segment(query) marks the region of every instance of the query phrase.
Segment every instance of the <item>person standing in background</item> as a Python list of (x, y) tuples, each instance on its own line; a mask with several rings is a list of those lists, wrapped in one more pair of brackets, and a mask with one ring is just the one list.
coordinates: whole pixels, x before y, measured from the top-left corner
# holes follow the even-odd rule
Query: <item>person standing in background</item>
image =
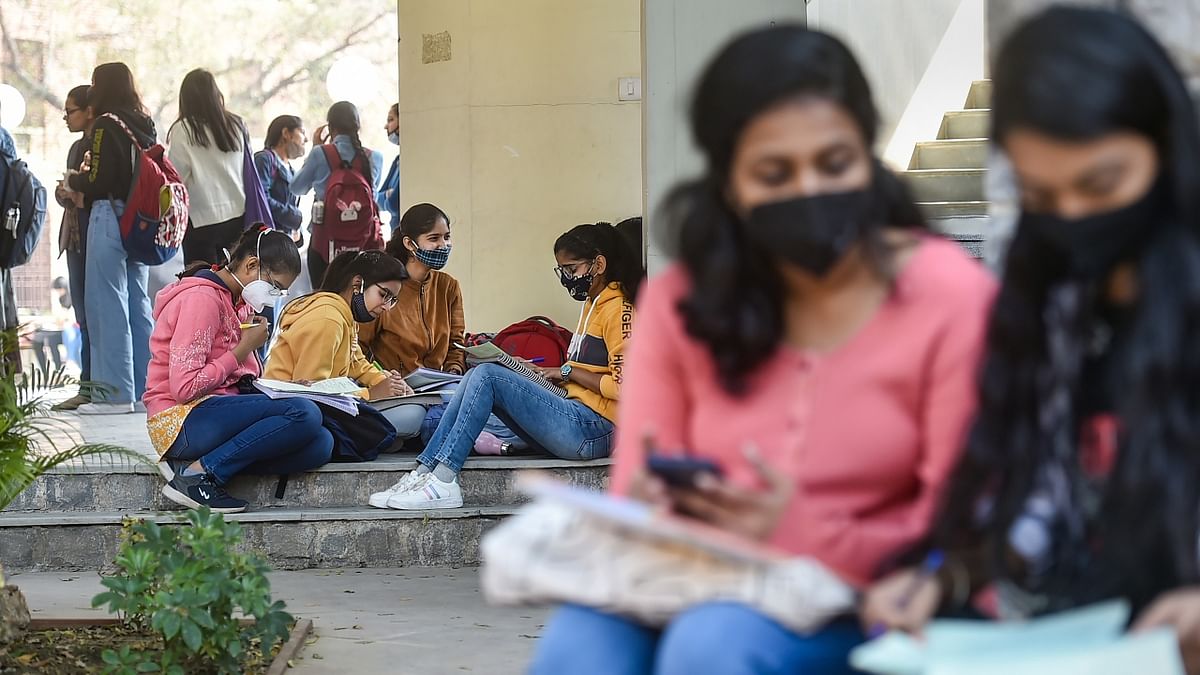
[(246, 198), (243, 171), (243, 145), (248, 139), (241, 119), (226, 110), (223, 95), (210, 72), (197, 68), (186, 75), (180, 89), (179, 117), (168, 132), (169, 159), (177, 170), (189, 193), (190, 224), (183, 242), (184, 261), (186, 265), (202, 261), (213, 265), (221, 258), (222, 250), (231, 246), (238, 240), (243, 230)]
[[(313, 191), (314, 195), (312, 229), (324, 226), (326, 190), (334, 169), (323, 146), (331, 145), (341, 161), (356, 166), (372, 190), (371, 199), (374, 200), (382, 167), (382, 153), (363, 147), (360, 137), (361, 123), (357, 108), (349, 101), (339, 101), (331, 106), (327, 113), (326, 124), (316, 130), (311, 151), (292, 181), (291, 190), (294, 195), (301, 196)], [(332, 254), (310, 241), (307, 258), (313, 288), (321, 287), (326, 270), (337, 251)], [(369, 233), (364, 233), (362, 239), (367, 240)], [(378, 248), (382, 248), (384, 242), (378, 241)], [(316, 230), (310, 230), (318, 239)], [(327, 243), (334, 243), (326, 237)]]
[[(400, 229), (401, 214), (400, 209), (400, 157), (398, 153), (377, 193), (376, 199), (380, 209), (390, 214), (389, 229), (393, 234)], [(399, 147), (400, 143), (399, 132), (398, 102), (390, 108), (385, 128), (390, 143)]]
[(299, 207), (299, 197), (292, 194), (290, 188), (295, 172), (290, 161), (304, 156), (305, 146), (308, 140), (302, 120), (295, 115), (282, 115), (275, 118), (269, 125), (263, 149), (255, 153), (254, 162), (257, 173), (264, 189), (276, 228), (290, 235), (300, 249), (305, 241), (301, 229), (303, 217)]
[(118, 221), (126, 206), (120, 197), (130, 194), (133, 177), (133, 142), (145, 150), (156, 143), (156, 129), (143, 104), (130, 71), (124, 63), (114, 62), (95, 67), (87, 100), (95, 118), (87, 145), (90, 156), (87, 172), (68, 174), (67, 187), (83, 194), (85, 207), (91, 208), (87, 230), (85, 274), (85, 314), (94, 317), (107, 316), (107, 321), (93, 321), (89, 327), (92, 381), (108, 388), (105, 401), (83, 404), (76, 410), (81, 414), (126, 414), (134, 412), (145, 390), (146, 369), (149, 359), (149, 338), (153, 326), (147, 289), (148, 267), (129, 258), (122, 242)]
[[(72, 145), (68, 153), (67, 172), (55, 191), (56, 200), (65, 209), (60, 230), (59, 249), (67, 258), (69, 292), (73, 302), (74, 315), (79, 328), (80, 346), (80, 381), (87, 382), (91, 379), (90, 343), (85, 310), (85, 275), (87, 226), (90, 210), (85, 208), (82, 194), (71, 190), (65, 185), (66, 175), (86, 169), (85, 158), (88, 149), (86, 136), (92, 125), (94, 118), (88, 101), (89, 85), (75, 86), (69, 93), (65, 101), (63, 118), (70, 132), (82, 134)], [(90, 395), (82, 392), (54, 406), (53, 411), (70, 411), (90, 402)]]

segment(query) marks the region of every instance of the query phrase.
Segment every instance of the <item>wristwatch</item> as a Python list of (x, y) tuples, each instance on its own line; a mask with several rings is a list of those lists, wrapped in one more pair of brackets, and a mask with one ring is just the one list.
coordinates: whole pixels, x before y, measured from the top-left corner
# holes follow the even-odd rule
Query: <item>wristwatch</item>
[(566, 363), (560, 367), (560, 376), (564, 383), (569, 383), (570, 379), (569, 379), (573, 369), (572, 365), (570, 363)]

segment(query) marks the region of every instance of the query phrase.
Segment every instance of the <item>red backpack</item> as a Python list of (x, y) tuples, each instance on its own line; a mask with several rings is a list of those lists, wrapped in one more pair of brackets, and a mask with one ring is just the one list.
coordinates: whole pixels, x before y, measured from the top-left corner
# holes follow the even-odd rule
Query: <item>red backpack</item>
[(545, 367), (559, 367), (567, 361), (568, 351), (572, 333), (545, 316), (535, 316), (510, 326), (499, 332), (491, 342), (509, 354), (530, 360), (542, 359), (535, 364)]
[(101, 116), (112, 120), (128, 135), (136, 152), (133, 168), (130, 192), (125, 198), (125, 209), (119, 221), (122, 242), (130, 260), (150, 265), (159, 265), (174, 257), (180, 248), (187, 228), (189, 207), (188, 193), (179, 175), (165, 154), (165, 148), (159, 142), (144, 151), (134, 134), (120, 118), (110, 112)]
[(321, 223), (314, 223), (311, 245), (327, 263), (343, 252), (382, 249), (384, 245), (373, 189), (367, 178), (366, 164), (362, 153), (358, 154), (349, 162), (341, 159), (334, 144), (324, 144), (322, 148), (331, 170), (324, 197), (324, 214)]

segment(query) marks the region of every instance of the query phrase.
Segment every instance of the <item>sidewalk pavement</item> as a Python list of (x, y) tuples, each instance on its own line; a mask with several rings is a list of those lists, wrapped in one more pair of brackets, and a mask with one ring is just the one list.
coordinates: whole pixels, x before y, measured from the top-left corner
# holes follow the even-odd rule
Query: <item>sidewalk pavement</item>
[[(339, 675), (374, 674), (429, 675), (472, 673), (503, 675), (523, 673), (532, 654), (548, 610), (495, 608), (484, 603), (479, 589), (477, 568), (399, 568), (395, 569), (312, 570), (271, 573), (274, 598), (284, 600), (293, 615), (314, 620), (314, 634), (294, 664), (294, 673)], [(31, 573), (10, 575), (8, 583), (19, 586), (28, 599), (34, 618), (104, 616), (104, 611), (90, 609), (90, 599), (102, 590), (98, 576), (80, 573)]]

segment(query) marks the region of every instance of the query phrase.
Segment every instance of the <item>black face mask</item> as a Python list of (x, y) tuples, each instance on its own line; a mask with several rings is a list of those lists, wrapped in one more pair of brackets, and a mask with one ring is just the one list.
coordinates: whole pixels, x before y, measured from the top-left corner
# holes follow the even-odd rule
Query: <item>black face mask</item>
[(560, 272), (560, 283), (568, 292), (573, 299), (577, 301), (583, 301), (587, 299), (591, 288), (594, 282), (595, 275), (590, 273), (574, 278), (570, 278)]
[(376, 317), (368, 310), (365, 300), (365, 294), (361, 291), (353, 293), (351, 302), (352, 316), (355, 321), (359, 323), (369, 323), (375, 320)]
[(1108, 275), (1114, 267), (1122, 262), (1134, 259), (1142, 253), (1159, 226), (1169, 200), (1169, 192), (1165, 182), (1160, 179), (1141, 199), (1125, 207), (1076, 219), (1066, 219), (1051, 213), (1022, 212), (1018, 230), (1044, 246), (1061, 259), (1067, 272), (1071, 277), (1084, 281), (1095, 281)]
[(873, 191), (865, 189), (854, 191), (800, 197), (766, 204), (753, 209), (747, 221), (747, 230), (753, 240), (764, 250), (772, 252), (780, 258), (818, 277), (825, 277), (861, 238), (873, 201)]

